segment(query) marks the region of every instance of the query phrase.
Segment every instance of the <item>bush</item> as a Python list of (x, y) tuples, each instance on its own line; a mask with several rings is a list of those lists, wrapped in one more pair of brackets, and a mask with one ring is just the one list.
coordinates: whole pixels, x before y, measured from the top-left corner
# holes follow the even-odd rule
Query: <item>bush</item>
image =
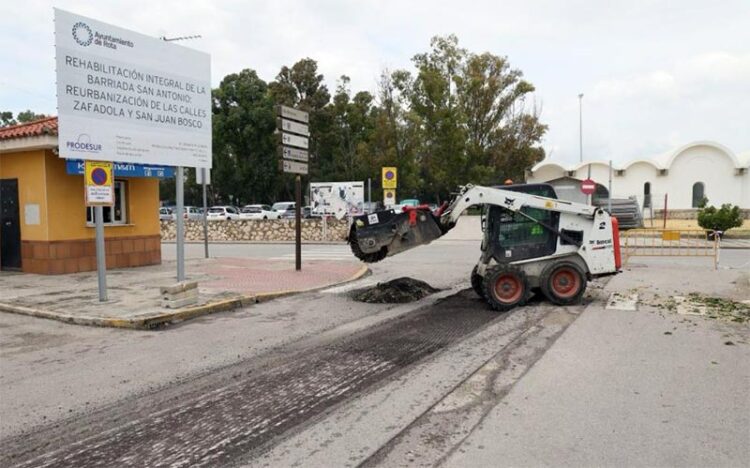
[(724, 204), (718, 209), (712, 206), (707, 206), (707, 200), (704, 199), (705, 202), (700, 205), (702, 205), (697, 217), (698, 223), (704, 229), (724, 232), (732, 228), (739, 227), (743, 224), (743, 221), (739, 207), (728, 204)]

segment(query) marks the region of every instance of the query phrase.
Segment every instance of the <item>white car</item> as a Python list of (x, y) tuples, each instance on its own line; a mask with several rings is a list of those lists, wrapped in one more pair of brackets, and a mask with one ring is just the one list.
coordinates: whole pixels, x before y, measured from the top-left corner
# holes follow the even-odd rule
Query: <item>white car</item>
[(160, 207), (159, 210), (159, 219), (162, 220), (174, 220), (174, 216), (169, 208), (165, 207)]
[(240, 212), (240, 219), (254, 220), (271, 219), (280, 219), (280, 213), (273, 211), (269, 205), (257, 205), (247, 205), (242, 208)]
[(280, 218), (289, 219), (295, 217), (295, 202), (277, 202), (272, 206), (272, 210), (280, 214)]
[(185, 206), (184, 211), (183, 218), (186, 220), (202, 220), (203, 216), (198, 207), (192, 206)]
[(207, 219), (210, 221), (215, 220), (239, 220), (240, 218), (239, 210), (235, 207), (231, 206), (214, 206), (208, 209)]

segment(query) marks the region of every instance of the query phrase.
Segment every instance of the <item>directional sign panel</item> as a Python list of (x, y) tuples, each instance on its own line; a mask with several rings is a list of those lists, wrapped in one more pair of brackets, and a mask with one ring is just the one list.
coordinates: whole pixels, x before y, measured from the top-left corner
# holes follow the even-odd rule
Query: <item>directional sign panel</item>
[(293, 120), (304, 123), (309, 123), (309, 113), (296, 109), (286, 106), (280, 105), (277, 109), (277, 114), (284, 118)]
[(308, 125), (300, 123), (290, 120), (282, 118), (277, 118), (277, 128), (280, 130), (305, 136), (309, 136), (310, 133)]
[(293, 146), (305, 149), (309, 148), (308, 147), (308, 138), (283, 132), (281, 134), (281, 144), (288, 146)]
[(309, 156), (308, 151), (292, 147), (280, 146), (279, 149), (279, 158), (284, 159), (293, 160), (303, 162), (309, 162)]
[(281, 166), (283, 173), (291, 173), (295, 174), (308, 175), (308, 164), (293, 161), (285, 160), (281, 160)]
[(114, 190), (112, 162), (100, 162), (87, 160), (85, 163), (85, 190), (86, 206), (107, 205), (114, 205)]

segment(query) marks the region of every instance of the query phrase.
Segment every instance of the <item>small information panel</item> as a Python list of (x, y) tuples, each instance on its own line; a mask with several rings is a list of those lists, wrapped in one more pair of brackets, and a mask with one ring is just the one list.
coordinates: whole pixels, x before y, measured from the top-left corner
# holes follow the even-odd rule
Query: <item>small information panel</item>
[(396, 204), (396, 190), (394, 189), (385, 189), (383, 190), (384, 200), (384, 204), (386, 207), (391, 206)]
[(397, 167), (382, 167), (382, 189), (397, 189)]
[(107, 162), (93, 161), (87, 160), (85, 163), (85, 197), (87, 206), (109, 206), (114, 204), (114, 187), (112, 162)]

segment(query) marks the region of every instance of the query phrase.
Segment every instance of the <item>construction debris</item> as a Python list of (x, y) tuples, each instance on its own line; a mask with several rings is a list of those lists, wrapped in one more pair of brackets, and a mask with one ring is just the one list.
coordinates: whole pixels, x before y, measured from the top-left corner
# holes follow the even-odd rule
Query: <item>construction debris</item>
[(165, 287), (160, 287), (161, 299), (161, 305), (166, 308), (175, 309), (197, 304), (199, 298), (198, 287), (198, 283), (194, 281), (184, 281)]
[(355, 291), (352, 296), (354, 300), (369, 303), (407, 303), (419, 300), (429, 295), (439, 291), (439, 289), (434, 288), (427, 283), (422, 281), (407, 277), (402, 277), (387, 282), (381, 283), (368, 288)]

